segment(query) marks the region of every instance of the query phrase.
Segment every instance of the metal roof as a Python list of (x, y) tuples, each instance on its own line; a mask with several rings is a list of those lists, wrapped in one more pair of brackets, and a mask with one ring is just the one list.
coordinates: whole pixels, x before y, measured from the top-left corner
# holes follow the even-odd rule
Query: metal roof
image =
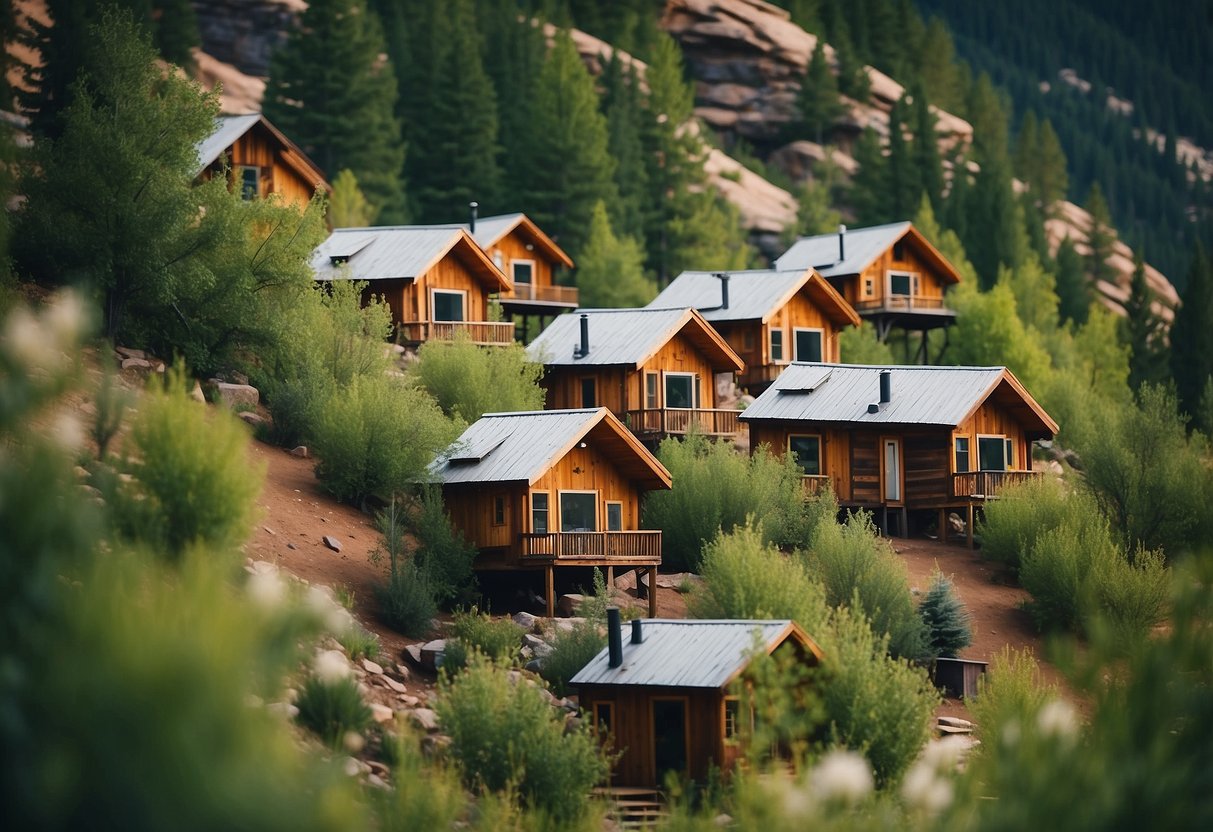
[(729, 278), (729, 308), (721, 309), (722, 290), (719, 272), (699, 271), (684, 271), (649, 304), (649, 308), (694, 307), (709, 321), (763, 320), (778, 310), (790, 296), (806, 283), (811, 273), (807, 271), (749, 270), (726, 272)]
[[(362, 281), (395, 278), (417, 278), (462, 237), (459, 227), (397, 226), (393, 227), (350, 228), (337, 229), (314, 251), (312, 264), (317, 280), (330, 280), (340, 276)], [(333, 259), (348, 261), (348, 273), (337, 263)]]
[(631, 644), (629, 627), (624, 627), (622, 666), (609, 668), (609, 648), (605, 648), (570, 679), (572, 685), (628, 685), (719, 689), (726, 685), (748, 666), (757, 649), (769, 653), (790, 635), (800, 632), (791, 620), (713, 620), (647, 619), (642, 622), (643, 640), (641, 644)]
[(541, 477), (570, 450), (593, 432), (595, 441), (609, 445), (611, 459), (634, 478), (648, 480), (648, 487), (669, 487), (669, 472), (605, 408), (588, 409), (515, 412), (486, 414), (469, 427), (458, 440), (429, 465), (429, 473), (441, 484), (525, 482), (529, 485)]
[(515, 213), (481, 218), (477, 218), (475, 231), (471, 233), (469, 224), (465, 223), (460, 226), (469, 232), (480, 246), (487, 249), (516, 226), (524, 215), (519, 212)]
[(831, 277), (858, 274), (868, 267), (876, 258), (902, 238), (911, 227), (910, 221), (895, 223), (845, 231), (845, 259), (839, 260), (839, 234), (833, 233), (800, 238), (782, 255), (774, 261), (776, 269), (782, 271), (794, 271), (814, 268), (825, 277)]
[(199, 161), (195, 171), (196, 176), (217, 160), (227, 149), (262, 119), (261, 113), (254, 113), (245, 115), (224, 115), (216, 118), (214, 132), (198, 143), (196, 148)]

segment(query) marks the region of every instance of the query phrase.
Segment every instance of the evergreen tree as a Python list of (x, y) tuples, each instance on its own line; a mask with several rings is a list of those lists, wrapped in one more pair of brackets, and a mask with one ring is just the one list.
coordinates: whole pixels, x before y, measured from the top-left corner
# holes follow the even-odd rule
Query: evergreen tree
[(834, 47), (838, 68), (837, 81), (840, 92), (861, 103), (866, 103), (871, 96), (871, 81), (863, 61), (859, 58), (851, 41), (845, 21), (842, 21), (837, 31), (832, 32), (829, 40)]
[(152, 19), (154, 23), (154, 38), (157, 49), (166, 60), (183, 67), (190, 68), (193, 64), (192, 49), (200, 45), (201, 41), (195, 12), (191, 0), (152, 0)]
[(402, 172), (404, 146), (396, 113), (397, 83), (391, 63), (380, 60), (386, 48), (378, 22), (362, 0), (313, 0), (300, 18), (300, 24), (273, 55), (263, 108), (266, 116), (295, 141), (325, 172), (352, 170), (381, 222), (403, 222), (406, 216)]
[(926, 628), (928, 645), (932, 656), (955, 657), (959, 651), (969, 646), (972, 642), (971, 619), (964, 605), (956, 595), (952, 581), (937, 571), (926, 595), (919, 606), (919, 614)]
[(24, 29), (20, 32), (19, 41), (38, 56), (37, 62), (22, 66), (23, 84), (18, 89), (18, 102), (21, 112), (30, 118), (30, 130), (36, 135), (57, 137), (62, 129), (60, 114), (70, 102), (73, 88), (81, 69), (83, 57), (87, 52), (89, 26), (97, 21), (97, 7), (91, 0), (46, 0), (45, 9), (50, 23), (44, 24), (32, 16), (26, 18)]
[(914, 119), (912, 157), (914, 167), (917, 171), (922, 190), (926, 193), (934, 209), (939, 210), (942, 206), (944, 187), (944, 179), (936, 128), (937, 120), (931, 109), (924, 89), (920, 85), (913, 95), (913, 113)]
[(889, 118), (889, 135), (887, 164), (885, 170), (885, 210), (889, 219), (896, 220), (909, 216), (916, 208), (923, 188), (916, 162), (914, 148), (906, 141), (904, 133), (906, 113), (905, 96), (894, 103)]
[(1094, 279), (1114, 283), (1118, 274), (1108, 261), (1114, 251), (1115, 235), (1112, 227), (1108, 206), (1099, 183), (1095, 182), (1092, 186), (1085, 206), (1091, 218), (1091, 225), (1088, 241), (1090, 252), (1088, 262), (1088, 267)]
[(820, 37), (807, 66), (797, 97), (797, 108), (799, 116), (795, 129), (799, 136), (812, 137), (816, 143), (821, 144), (834, 122), (844, 111), (839, 95), (838, 83), (830, 69), (825, 56), (824, 41)]
[(1130, 284), (1130, 294), (1125, 303), (1124, 336), (1130, 350), (1129, 365), (1129, 384), (1134, 391), (1140, 390), (1143, 384), (1160, 384), (1166, 377), (1165, 326), (1153, 309), (1153, 293), (1149, 286), (1143, 259), (1140, 252), (1135, 256), (1134, 269)]
[(1193, 254), (1187, 277), (1187, 283), (1170, 332), (1171, 352), (1170, 364), (1181, 406), (1190, 415), (1199, 411), (1202, 394), (1208, 379), (1213, 375), (1213, 304), (1213, 268), (1202, 246), (1198, 244)]
[(605, 205), (601, 200), (596, 203), (591, 220), (588, 239), (579, 258), (576, 280), (580, 290), (580, 301), (583, 307), (615, 308), (644, 306), (657, 295), (654, 282), (645, 276), (643, 268), (643, 250), (635, 239), (628, 237), (617, 237), (613, 231)]
[(859, 168), (854, 177), (850, 196), (852, 208), (857, 219), (861, 224), (868, 225), (889, 221), (888, 204), (888, 163), (885, 158), (877, 134), (869, 127), (864, 130), (855, 146), (854, 158)]
[(1056, 284), (1059, 301), (1059, 314), (1062, 321), (1073, 321), (1077, 326), (1086, 322), (1091, 301), (1090, 285), (1086, 273), (1082, 257), (1077, 251), (1072, 241), (1067, 237), (1060, 243), (1055, 257), (1056, 267)]
[(1034, 178), (1035, 157), (1039, 150), (1039, 127), (1038, 118), (1034, 110), (1029, 110), (1024, 116), (1017, 136), (1015, 141), (1013, 158), (1015, 175), (1030, 186)]
[(1045, 209), (1046, 215), (1051, 215), (1053, 206), (1056, 202), (1065, 198), (1069, 187), (1069, 179), (1067, 169), (1068, 163), (1059, 138), (1050, 119), (1045, 119), (1041, 125), (1037, 153), (1038, 159), (1035, 171), (1035, 180), (1031, 183), (1038, 199)]
[(370, 225), (373, 215), (373, 211), (358, 185), (356, 177), (349, 169), (343, 169), (332, 181), (332, 193), (329, 199), (327, 209), (327, 217), (329, 225), (334, 228), (364, 227)]
[(614, 180), (619, 194), (614, 222), (620, 234), (639, 240), (644, 236), (648, 187), (648, 172), (641, 132), (644, 117), (640, 97), (640, 84), (634, 64), (625, 70), (617, 51), (607, 64), (603, 79), (604, 92), (602, 105), (608, 121), (608, 145), (610, 153), (616, 164)]
[(946, 25), (938, 18), (933, 17), (927, 24), (919, 50), (918, 65), (919, 79), (928, 99), (946, 111), (956, 113), (963, 109), (965, 92), (959, 69), (956, 65), (955, 48), (951, 34)]
[(799, 191), (797, 219), (795, 226), (788, 229), (789, 233), (787, 242), (789, 246), (800, 236), (812, 236), (834, 232), (841, 222), (841, 214), (831, 207), (830, 186), (825, 180), (819, 178), (806, 181)]

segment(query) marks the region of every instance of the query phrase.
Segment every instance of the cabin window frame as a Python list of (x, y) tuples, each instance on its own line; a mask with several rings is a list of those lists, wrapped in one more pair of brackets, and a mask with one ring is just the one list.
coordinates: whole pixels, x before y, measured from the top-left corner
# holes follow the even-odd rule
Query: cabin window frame
[(891, 252), (891, 257), (894, 262), (904, 263), (909, 262), (905, 256), (906, 252), (904, 237), (893, 244)]
[[(919, 278), (919, 273), (905, 270), (889, 269), (886, 273), (886, 293), (889, 298), (898, 297), (912, 298), (918, 296), (920, 283)], [(893, 281), (894, 277), (904, 277), (908, 279), (907, 287), (909, 292), (903, 293), (893, 292)]]
[[(601, 739), (605, 739), (613, 736), (613, 727), (615, 724), (615, 700), (594, 700), (592, 708), (592, 728), (596, 735)], [(600, 709), (604, 709), (608, 712), (607, 721), (607, 729), (604, 733), (601, 728)]]
[(1016, 444), (1014, 438), (1008, 436), (1005, 441), (1005, 459), (1007, 470), (1016, 470), (1015, 461), (1015, 450)]
[(516, 276), (518, 265), (525, 265), (530, 267), (530, 279), (522, 282), (533, 287), (535, 284), (535, 279), (537, 272), (537, 261), (534, 259), (513, 259), (510, 263), (510, 281), (516, 284), (520, 282)]
[[(662, 386), (665, 409), (693, 410), (700, 407), (700, 386), (698, 382), (698, 373), (682, 371), (665, 371), (663, 375), (663, 381)], [(669, 405), (670, 398), (668, 385), (671, 379), (679, 379), (684, 378), (689, 379), (689, 390), (691, 403), (689, 407), (676, 408)]]
[[(557, 489), (558, 523), (561, 533), (598, 533), (602, 527), (600, 491), (596, 489)], [(594, 508), (594, 529), (572, 530), (566, 532), (564, 528), (564, 510), (562, 498), (566, 495), (592, 495)]]
[[(589, 409), (599, 407), (598, 386), (598, 380), (596, 376), (590, 375), (579, 377), (579, 409)], [(593, 393), (593, 399), (591, 403), (586, 404), (586, 397), (587, 383), (592, 387)]]
[[(787, 451), (792, 454), (794, 460), (805, 476), (821, 476), (823, 473), (823, 436), (819, 433), (793, 433), (788, 435), (787, 440)], [(809, 473), (800, 462), (800, 458), (792, 448), (792, 443), (794, 439), (817, 439), (817, 471), (814, 473)]]
[(506, 525), (506, 522), (508, 513), (506, 496), (502, 494), (493, 495), (492, 502), (492, 513), (491, 522), (493, 527), (500, 527)]
[(662, 387), (660, 373), (655, 371), (644, 371), (644, 404), (646, 410), (657, 410), (661, 408), (661, 391)]
[[(540, 490), (530, 492), (530, 529), (532, 534), (551, 534), (551, 508), (550, 491), (546, 490)], [(544, 531), (537, 531), (536, 516), (538, 512), (542, 512), (545, 527)], [(544, 498), (545, 504), (542, 509), (537, 509), (535, 505), (535, 497), (540, 496)]]
[[(824, 328), (820, 327), (794, 327), (792, 343), (794, 356), (793, 360), (797, 362), (816, 363), (823, 363), (826, 359), (826, 337)], [(798, 335), (803, 332), (815, 333), (818, 334), (820, 359), (815, 360), (803, 358), (799, 355), (799, 346)]]
[[(430, 290), (430, 321), (437, 323), (468, 323), (468, 290), (433, 287)], [(462, 317), (458, 319), (437, 319), (436, 299), (439, 294), (458, 296), (460, 300)]]
[[(604, 512), (606, 523), (605, 531), (610, 532), (623, 532), (623, 519), (624, 515), (623, 508), (623, 502), (619, 500), (607, 500), (604, 504)], [(618, 508), (618, 528), (612, 528), (611, 508)]]
[(876, 283), (874, 277), (865, 277), (863, 283), (862, 298), (869, 299), (876, 297)]
[[(771, 363), (776, 364), (784, 364), (789, 362), (785, 357), (784, 331), (781, 327), (771, 326), (768, 332), (768, 353)], [(778, 334), (778, 348), (779, 356), (776, 358), (776, 337)]]
[[(1007, 443), (1008, 437), (1003, 434), (977, 434), (977, 471), (984, 472), (1004, 472), (1010, 469), (1010, 460), (1007, 459)], [(982, 461), (981, 444), (983, 440), (993, 440), (1000, 441), (1003, 455), (1003, 466), (1001, 469), (995, 468), (983, 468)]]
[[(239, 188), (240, 197), (244, 201), (251, 201), (261, 196), (261, 184), (264, 177), (260, 166), (252, 165), (237, 165), (234, 170), (236, 183)], [(249, 172), (253, 173), (252, 190), (251, 196), (249, 188), (250, 183), (246, 181), (245, 176)]]
[[(954, 435), (953, 448), (953, 468), (955, 473), (968, 473), (972, 471), (972, 441), (970, 436), (966, 434), (964, 435)], [(962, 452), (966, 463), (964, 468), (961, 467), (959, 462)], [(961, 442), (965, 443), (965, 449), (961, 451), (959, 445)]]
[[(905, 454), (903, 438), (898, 435), (884, 435), (879, 438), (880, 488), (880, 494), (881, 502), (893, 505), (904, 505), (906, 500), (905, 487)], [(896, 454), (894, 458), (896, 465), (896, 479), (890, 476), (888, 468), (888, 449), (890, 443), (894, 443), (896, 447)], [(890, 495), (889, 483), (896, 483), (896, 494)]]
[[(742, 697), (736, 694), (726, 694), (721, 701), (721, 736), (726, 746), (735, 746), (741, 744), (745, 722), (749, 721), (749, 730), (753, 731), (753, 709), (749, 708), (749, 719), (743, 721), (742, 714)], [(730, 716), (732, 716), (732, 724), (730, 727)], [(735, 706), (732, 710), (729, 706)], [(730, 710), (734, 711), (730, 715)]]

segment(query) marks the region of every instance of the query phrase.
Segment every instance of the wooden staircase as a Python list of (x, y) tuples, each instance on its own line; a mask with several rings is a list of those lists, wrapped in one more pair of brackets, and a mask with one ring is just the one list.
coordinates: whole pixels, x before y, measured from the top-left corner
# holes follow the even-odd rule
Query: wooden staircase
[(593, 790), (593, 794), (607, 803), (609, 817), (623, 830), (641, 830), (652, 829), (668, 815), (661, 794), (656, 789), (637, 787), (600, 787)]

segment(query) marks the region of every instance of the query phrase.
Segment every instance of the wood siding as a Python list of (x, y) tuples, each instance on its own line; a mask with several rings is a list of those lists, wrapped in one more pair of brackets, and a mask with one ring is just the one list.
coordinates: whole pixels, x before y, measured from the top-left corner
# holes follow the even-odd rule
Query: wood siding
[[(556, 263), (524, 236), (517, 227), (487, 250), (490, 259), (497, 263), (503, 272), (513, 281), (511, 265), (515, 260), (531, 261), (534, 263), (532, 284), (537, 287), (547, 287), (555, 284), (554, 276)], [(529, 243), (533, 246), (532, 251), (525, 248)]]
[[(903, 272), (918, 275), (918, 288), (912, 291), (913, 297), (939, 299), (944, 297), (945, 278), (936, 271), (922, 258), (907, 241), (903, 246), (902, 259), (894, 258), (895, 247), (890, 247), (857, 277), (847, 277), (841, 286), (836, 286), (852, 306), (858, 306), (866, 303), (883, 302), (887, 300), (888, 286), (888, 276), (890, 272)], [(866, 282), (870, 279), (873, 283), (871, 292), (866, 292)]]
[[(840, 328), (823, 314), (806, 294), (802, 292), (796, 295), (764, 325), (761, 321), (723, 322), (713, 325), (744, 362), (745, 368), (738, 381), (741, 387), (763, 388), (777, 377), (784, 367), (794, 359), (794, 329), (805, 328), (822, 330), (823, 362), (841, 362), (839, 347)], [(784, 359), (777, 363), (772, 361), (770, 355), (770, 332), (773, 328), (783, 332)]]
[(382, 296), (391, 310), (393, 323), (397, 324), (432, 320), (431, 290), (436, 288), (459, 290), (466, 293), (465, 321), (486, 321), (489, 301), (489, 292), (457, 254), (451, 252), (416, 280), (392, 279), (370, 281), (362, 293), (364, 306), (372, 296)]
[[(305, 206), (311, 199), (320, 182), (309, 181), (294, 168), (283, 161), (283, 146), (263, 127), (258, 125), (241, 136), (224, 154), (229, 157), (233, 187), (240, 188), (238, 169), (242, 167), (256, 167), (260, 173), (259, 196), (264, 197), (274, 194), (281, 196), (286, 202)], [(202, 176), (209, 179), (220, 167), (216, 164), (204, 171)]]

